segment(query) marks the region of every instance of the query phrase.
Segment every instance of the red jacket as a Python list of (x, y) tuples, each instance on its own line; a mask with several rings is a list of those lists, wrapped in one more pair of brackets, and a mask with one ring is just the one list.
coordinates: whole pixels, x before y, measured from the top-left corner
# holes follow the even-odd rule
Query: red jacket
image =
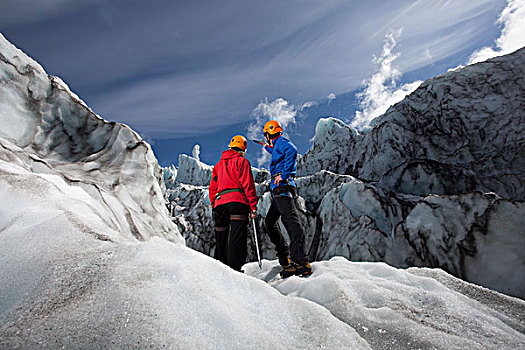
[[(250, 206), (251, 210), (256, 210), (257, 199), (254, 181), (249, 161), (236, 151), (230, 149), (223, 152), (221, 158), (213, 169), (211, 182), (209, 188), (209, 197), (213, 208), (219, 205), (232, 202), (238, 202), (246, 204)], [(243, 192), (231, 192), (220, 195), (219, 199), (215, 198), (216, 194), (228, 189), (241, 189)]]

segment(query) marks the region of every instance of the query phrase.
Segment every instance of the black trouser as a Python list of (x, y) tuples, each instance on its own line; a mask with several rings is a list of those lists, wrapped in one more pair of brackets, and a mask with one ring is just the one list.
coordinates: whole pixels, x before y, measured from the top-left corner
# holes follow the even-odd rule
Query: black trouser
[[(276, 188), (272, 197), (272, 203), (266, 217), (265, 221), (271, 242), (276, 246), (276, 251), (278, 256), (285, 256), (289, 254), (293, 262), (300, 263), (303, 261), (308, 261), (308, 257), (305, 252), (305, 232), (298, 215), (293, 192), (289, 192), (275, 191), (279, 188)], [(290, 238), (290, 249), (287, 245), (277, 222), (280, 216), (281, 220)]]
[(247, 251), (247, 227), (250, 210), (248, 205), (238, 202), (232, 202), (216, 206), (213, 211), (213, 216), (215, 224), (216, 247), (215, 252), (215, 258), (234, 269), (239, 271), (246, 261)]

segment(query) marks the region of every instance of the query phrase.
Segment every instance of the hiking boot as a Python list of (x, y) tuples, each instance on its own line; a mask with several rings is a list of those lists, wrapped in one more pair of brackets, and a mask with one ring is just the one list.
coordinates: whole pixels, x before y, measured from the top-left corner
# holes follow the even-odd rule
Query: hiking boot
[(294, 263), (292, 263), (285, 267), (282, 268), (284, 269), (280, 272), (280, 276), (283, 278), (287, 278), (291, 276), (296, 275), (297, 267), (298, 266)]
[(290, 259), (289, 255), (286, 255), (282, 256), (278, 256), (278, 259), (279, 263), (283, 269), (289, 267), (291, 262), (290, 263)]
[(307, 277), (311, 275), (312, 274), (312, 270), (310, 265), (309, 262), (305, 261), (300, 264), (291, 263), (290, 266), (283, 268), (283, 269), (280, 274), (282, 278), (286, 278), (295, 275), (303, 277)]
[(308, 261), (304, 261), (297, 265), (296, 275), (298, 275), (302, 277), (307, 277), (311, 275), (312, 273), (312, 269), (310, 264)]

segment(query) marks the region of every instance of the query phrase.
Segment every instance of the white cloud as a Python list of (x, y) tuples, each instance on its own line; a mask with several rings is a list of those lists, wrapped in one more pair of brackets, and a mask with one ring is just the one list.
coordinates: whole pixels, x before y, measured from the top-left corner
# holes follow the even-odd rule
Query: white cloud
[(504, 26), (500, 36), (495, 42), (496, 49), (489, 47), (485, 47), (472, 54), (469, 60), (468, 64), (471, 64), (484, 61), (490, 58), (507, 54), (525, 46), (525, 0), (508, 0), (506, 8), (501, 13), (497, 22)]
[[(286, 127), (296, 122), (297, 111), (294, 105), (290, 105), (284, 98), (278, 98), (271, 102), (266, 99), (260, 102), (258, 106), (253, 110), (252, 115), (254, 119), (248, 127), (248, 137), (251, 139), (262, 139), (262, 132), (264, 124), (269, 120), (277, 120), (286, 131)], [(261, 166), (269, 161), (269, 153), (263, 150), (257, 161), (259, 166)]]
[(392, 105), (400, 101), (407, 95), (416, 89), (422, 82), (418, 81), (398, 87), (396, 81), (400, 78), (402, 74), (393, 64), (395, 60), (399, 57), (399, 53), (394, 53), (394, 49), (397, 44), (397, 39), (402, 35), (402, 29), (390, 30), (386, 35), (382, 54), (379, 58), (374, 56), (373, 62), (379, 66), (379, 71), (370, 78), (364, 81), (365, 89), (356, 95), (360, 103), (361, 111), (356, 111), (355, 118), (350, 125), (355, 128), (361, 129), (369, 125), (370, 121), (382, 114)]
[(260, 138), (262, 135), (262, 130), (265, 123), (269, 120), (276, 120), (281, 124), (284, 130), (289, 124), (295, 124), (297, 112), (294, 105), (290, 105), (284, 98), (278, 98), (271, 102), (266, 99), (260, 102), (257, 107), (253, 110), (252, 114), (255, 120), (251, 124), (249, 127), (249, 137), (254, 138)]
[(309, 101), (304, 103), (303, 104), (300, 108), (301, 111), (307, 108), (310, 108), (315, 106), (319, 104), (317, 102)]

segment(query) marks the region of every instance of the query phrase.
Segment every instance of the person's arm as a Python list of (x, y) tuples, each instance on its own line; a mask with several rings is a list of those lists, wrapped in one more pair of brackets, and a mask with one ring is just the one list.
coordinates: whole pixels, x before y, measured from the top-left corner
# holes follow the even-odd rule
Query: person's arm
[(240, 165), (239, 174), (239, 181), (241, 185), (246, 197), (252, 212), (255, 212), (257, 208), (257, 203), (258, 201), (256, 193), (255, 185), (252, 172), (250, 163), (247, 159), (243, 158)]
[(273, 153), (274, 148), (268, 145), (266, 145), (265, 144), (264, 149), (271, 154)]
[(218, 186), (217, 181), (216, 166), (215, 166), (212, 171), (212, 176), (211, 181), (209, 187), (209, 197), (212, 208), (214, 208), (215, 198), (215, 194), (216, 196)]
[(283, 168), (280, 176), (282, 180), (287, 180), (292, 174), (296, 168), (297, 160), (297, 150), (292, 144), (288, 143), (282, 150), (284, 155)]

